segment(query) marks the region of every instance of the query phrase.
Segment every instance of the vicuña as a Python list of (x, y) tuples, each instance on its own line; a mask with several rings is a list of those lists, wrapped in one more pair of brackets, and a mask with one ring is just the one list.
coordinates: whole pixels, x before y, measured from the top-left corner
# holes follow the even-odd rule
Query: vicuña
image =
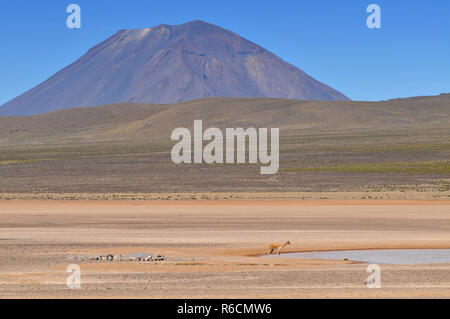
[(286, 245), (290, 245), (291, 244), (290, 241), (287, 241), (283, 244), (270, 244), (268, 250), (268, 255), (270, 255), (274, 252), (276, 252), (279, 256), (281, 252), (281, 251)]

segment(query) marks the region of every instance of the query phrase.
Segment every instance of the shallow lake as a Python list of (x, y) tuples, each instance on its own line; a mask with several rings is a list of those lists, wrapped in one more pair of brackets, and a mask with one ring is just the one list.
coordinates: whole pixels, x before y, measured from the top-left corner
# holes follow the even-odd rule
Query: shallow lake
[(280, 256), (272, 255), (269, 257), (297, 258), (320, 259), (343, 260), (346, 258), (349, 260), (379, 264), (411, 264), (434, 263), (450, 263), (450, 249), (381, 249), (379, 250), (354, 250), (332, 251), (309, 252), (293, 253), (285, 253)]

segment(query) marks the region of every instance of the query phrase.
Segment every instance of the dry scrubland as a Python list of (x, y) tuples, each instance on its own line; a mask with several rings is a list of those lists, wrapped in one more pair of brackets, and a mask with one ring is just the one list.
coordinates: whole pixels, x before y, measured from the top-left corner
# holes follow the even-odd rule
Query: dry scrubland
[[(0, 117), (0, 192), (3, 198), (76, 198), (117, 199), (136, 198), (146, 199), (197, 198), (260, 198), (265, 192), (268, 197), (319, 198), (448, 198), (450, 193), (450, 94), (433, 97), (422, 97), (381, 102), (303, 101), (276, 99), (208, 99), (169, 105), (121, 104), (90, 108), (66, 110), (30, 117)], [(254, 165), (174, 165), (170, 158), (170, 151), (174, 143), (170, 141), (171, 131), (178, 126), (192, 128), (194, 119), (202, 119), (205, 127), (279, 127), (281, 132), (280, 149), (280, 172), (272, 176), (258, 174), (260, 164)]]

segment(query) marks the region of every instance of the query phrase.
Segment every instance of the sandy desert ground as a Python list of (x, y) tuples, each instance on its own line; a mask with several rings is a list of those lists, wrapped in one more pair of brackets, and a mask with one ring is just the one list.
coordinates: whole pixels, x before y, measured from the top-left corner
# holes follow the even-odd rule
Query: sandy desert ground
[[(450, 248), (450, 201), (446, 200), (269, 200), (163, 201), (57, 201), (8, 200), (0, 201), (0, 298), (122, 298), (126, 297), (149, 298), (202, 298), (207, 297), (246, 298), (335, 298), (415, 297), (450, 298), (450, 264), (381, 265), (382, 289), (369, 289), (364, 282), (368, 275), (366, 271), (367, 264), (351, 261), (308, 260), (276, 257), (262, 258), (257, 256), (265, 253), (268, 243), (290, 240), (292, 244), (286, 251), (393, 248)], [(66, 285), (68, 260), (71, 255), (105, 254), (125, 254), (135, 252), (150, 252), (167, 256), (165, 261), (141, 263), (137, 262), (80, 262), (82, 286), (80, 290), (69, 290)]]

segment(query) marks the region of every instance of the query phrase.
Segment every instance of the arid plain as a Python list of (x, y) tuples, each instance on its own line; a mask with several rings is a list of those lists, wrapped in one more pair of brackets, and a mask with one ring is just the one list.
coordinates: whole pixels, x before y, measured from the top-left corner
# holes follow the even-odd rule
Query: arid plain
[[(423, 97), (376, 102), (322, 101), (303, 101), (272, 99), (208, 99), (170, 105), (122, 104), (67, 110), (29, 117), (0, 117), (0, 298), (139, 297), (149, 298), (240, 297), (314, 298), (329, 297), (450, 297), (450, 264), (382, 265), (382, 289), (368, 289), (365, 283), (367, 264), (351, 261), (306, 260), (280, 257), (260, 258), (270, 243), (290, 241), (285, 251), (396, 248), (450, 248), (450, 95)], [(170, 158), (170, 132), (177, 127), (191, 127), (195, 119), (202, 119), (207, 127), (280, 127), (280, 171), (275, 175), (259, 175), (259, 164), (175, 165)], [(126, 254), (136, 252), (163, 254), (167, 260), (147, 263), (131, 262), (80, 262), (82, 283), (81, 290), (71, 290), (66, 287), (68, 259), (72, 255), (95, 254)]]
[[(197, 298), (212, 297), (237, 298), (242, 297), (305, 298), (446, 297), (450, 297), (450, 264), (381, 265), (382, 289), (369, 289), (364, 282), (368, 275), (366, 271), (367, 264), (351, 261), (310, 260), (276, 257), (262, 258), (269, 243), (290, 240), (292, 244), (285, 251), (299, 251), (390, 248), (450, 248), (450, 200), (373, 201), (361, 200), (332, 200), (326, 201), (280, 200), (181, 201), (0, 201), (0, 298), (117, 298), (128, 297), (151, 298)], [(75, 262), (67, 260), (70, 256), (96, 254), (127, 254), (137, 252), (147, 252), (165, 255), (167, 259), (159, 262), (89, 261), (77, 261), (81, 269), (81, 289), (73, 290), (66, 288), (67, 266)]]

